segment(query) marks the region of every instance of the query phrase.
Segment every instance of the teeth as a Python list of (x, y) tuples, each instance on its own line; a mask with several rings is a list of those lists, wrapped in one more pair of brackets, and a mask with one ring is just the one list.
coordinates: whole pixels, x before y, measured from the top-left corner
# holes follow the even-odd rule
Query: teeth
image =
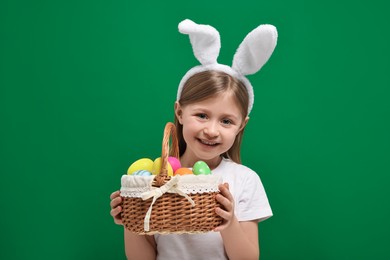
[(216, 145), (217, 143), (205, 141), (206, 140), (200, 140), (203, 144), (210, 145)]

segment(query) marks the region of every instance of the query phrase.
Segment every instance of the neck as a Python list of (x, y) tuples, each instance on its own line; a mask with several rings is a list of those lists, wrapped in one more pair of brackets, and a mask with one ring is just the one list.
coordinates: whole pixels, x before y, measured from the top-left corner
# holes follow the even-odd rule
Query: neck
[(209, 160), (206, 160), (194, 157), (189, 157), (185, 152), (181, 157), (180, 159), (182, 167), (192, 168), (194, 164), (198, 161), (204, 161), (210, 168), (212, 170), (218, 167), (222, 159), (221, 155), (217, 157)]

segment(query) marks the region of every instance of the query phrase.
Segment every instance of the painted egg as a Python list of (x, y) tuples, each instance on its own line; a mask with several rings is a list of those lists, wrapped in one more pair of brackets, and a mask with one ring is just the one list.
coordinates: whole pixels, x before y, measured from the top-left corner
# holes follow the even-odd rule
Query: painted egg
[(174, 175), (184, 175), (193, 174), (192, 170), (188, 168), (183, 168), (185, 167), (181, 168), (180, 168), (175, 171)]
[(180, 159), (175, 158), (177, 157), (169, 156), (168, 159), (168, 161), (172, 168), (173, 172), (176, 172), (177, 169), (181, 168), (181, 164), (179, 160)]
[(127, 171), (127, 174), (132, 174), (137, 171), (141, 170), (145, 170), (151, 172), (153, 167), (153, 162), (151, 159), (147, 158), (144, 158), (140, 159), (131, 164)]
[[(151, 171), (153, 175), (158, 175), (160, 173), (162, 164), (162, 160), (161, 157), (157, 157), (153, 163), (152, 171)], [(173, 176), (173, 171), (172, 167), (168, 162), (167, 166), (168, 170), (168, 176)]]
[(151, 176), (152, 174), (152, 173), (146, 170), (141, 170), (134, 172), (133, 175), (140, 176)]
[(195, 175), (206, 175), (211, 174), (211, 171), (208, 165), (203, 161), (197, 161), (194, 165), (192, 170)]

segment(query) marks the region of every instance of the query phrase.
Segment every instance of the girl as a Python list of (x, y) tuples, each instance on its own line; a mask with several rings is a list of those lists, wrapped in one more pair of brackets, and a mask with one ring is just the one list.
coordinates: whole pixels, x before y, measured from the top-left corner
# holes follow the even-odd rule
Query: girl
[[(258, 71), (265, 63), (272, 53), (276, 45), (276, 29), (272, 26), (259, 26), (246, 37), (238, 49), (231, 67), (216, 63), (220, 45), (218, 32), (211, 26), (196, 24), (189, 20), (185, 20), (179, 24), (180, 32), (189, 34), (195, 55), (202, 64), (189, 70), (180, 83), (174, 109), (179, 142), (180, 160), (183, 167), (192, 167), (196, 161), (202, 160), (206, 162), (212, 170), (212, 174), (221, 176), (224, 182), (219, 186), (220, 192), (215, 199), (223, 206), (214, 210), (224, 219), (224, 223), (212, 232), (201, 234), (164, 235), (144, 236), (135, 234), (125, 229), (125, 247), (126, 255), (130, 259), (259, 259), (258, 222), (268, 218), (273, 215), (265, 192), (259, 177), (255, 172), (241, 164), (240, 155), (240, 147), (244, 129), (249, 119), (249, 114), (253, 105), (253, 90), (251, 84), (244, 76)], [(120, 214), (122, 210), (120, 192), (111, 193), (111, 214), (116, 224), (122, 224)]]

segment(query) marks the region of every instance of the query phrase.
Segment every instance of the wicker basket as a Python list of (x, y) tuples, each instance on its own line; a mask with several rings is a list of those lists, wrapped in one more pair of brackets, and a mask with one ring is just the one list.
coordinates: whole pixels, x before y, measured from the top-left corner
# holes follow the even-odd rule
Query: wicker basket
[(139, 234), (175, 234), (188, 233), (192, 234), (209, 232), (222, 223), (222, 218), (215, 213), (215, 208), (219, 205), (215, 198), (215, 194), (219, 193), (218, 186), (221, 182), (221, 178), (211, 175), (193, 175), (175, 176), (171, 177), (167, 175), (170, 136), (172, 143), (171, 155), (179, 158), (179, 151), (175, 125), (169, 122), (165, 125), (162, 147), (162, 168), (160, 173), (155, 176), (143, 176), (123, 175), (121, 181), (121, 195), (123, 200), (122, 221), (125, 227), (130, 231)]

